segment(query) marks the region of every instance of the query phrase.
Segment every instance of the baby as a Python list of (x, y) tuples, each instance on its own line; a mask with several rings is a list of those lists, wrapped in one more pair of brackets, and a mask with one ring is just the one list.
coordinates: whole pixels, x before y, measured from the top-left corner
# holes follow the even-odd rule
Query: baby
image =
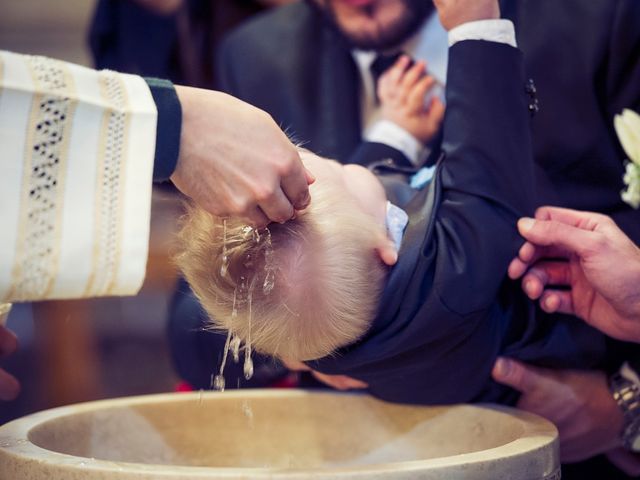
[[(254, 349), (292, 363), (302, 361), (325, 375), (343, 374), (368, 384), (370, 393), (386, 400), (413, 403), (443, 403), (477, 401), (514, 401), (513, 393), (489, 380), (495, 357), (502, 353), (531, 362), (552, 363), (556, 367), (591, 367), (604, 354), (604, 339), (580, 322), (543, 320), (515, 286), (505, 282), (506, 268), (522, 243), (515, 227), (518, 218), (533, 212), (533, 164), (530, 142), (528, 100), (520, 51), (499, 42), (468, 40), (450, 48), (446, 113), (443, 123), (442, 154), (430, 183), (411, 188), (407, 182), (387, 182), (386, 171), (399, 174), (388, 164), (380, 179), (363, 167), (338, 164), (303, 152), (304, 165), (316, 176), (310, 207), (288, 222), (259, 231), (237, 220), (216, 218), (194, 207), (185, 218), (178, 264), (215, 325), (245, 344), (245, 356)], [(414, 134), (422, 122), (406, 121), (413, 116), (433, 119), (435, 125), (443, 107), (435, 101), (425, 108), (422, 99), (429, 82), (420, 63), (408, 68), (406, 59), (400, 59), (387, 78), (402, 93), (396, 100), (407, 114), (394, 117)], [(404, 223), (397, 209), (387, 203), (389, 198), (406, 212)], [(383, 85), (380, 98), (387, 103)]]

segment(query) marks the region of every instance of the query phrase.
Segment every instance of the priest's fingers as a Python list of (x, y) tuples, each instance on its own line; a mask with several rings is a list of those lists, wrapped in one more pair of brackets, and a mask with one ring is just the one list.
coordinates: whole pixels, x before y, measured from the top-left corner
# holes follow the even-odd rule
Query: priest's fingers
[(552, 388), (557, 382), (552, 378), (544, 374), (542, 370), (524, 364), (512, 359), (500, 357), (495, 362), (492, 372), (492, 377), (497, 382), (509, 386), (522, 393), (527, 393), (532, 392), (538, 389), (545, 389)]
[(20, 391), (20, 385), (16, 378), (6, 372), (2, 369), (0, 369), (0, 400), (4, 401), (8, 401), (13, 400), (17, 397)]
[(249, 223), (255, 227), (260, 228), (266, 227), (270, 222), (268, 218), (260, 207), (255, 207), (247, 211), (243, 216)]
[(543, 261), (537, 263), (527, 271), (522, 280), (522, 288), (529, 298), (533, 300), (539, 299), (547, 285), (560, 286), (567, 286), (571, 284), (571, 271), (570, 264), (566, 262)]
[(268, 197), (259, 202), (258, 206), (264, 214), (270, 221), (278, 223), (283, 223), (291, 219), (294, 214), (294, 210), (293, 206), (285, 195), (282, 190), (278, 188)]
[[(316, 180), (311, 173), (305, 168), (301, 162), (291, 162), (289, 167), (280, 172), (281, 176), (280, 191), (285, 197), (288, 203), (296, 210), (301, 210), (307, 208), (311, 200), (308, 186)], [(283, 205), (279, 213), (283, 215), (286, 213)], [(278, 221), (274, 218), (263, 208), (270, 218), (275, 221)], [(273, 207), (267, 209), (271, 211)], [(290, 215), (287, 219), (292, 218)], [(278, 193), (277, 197), (281, 197)]]

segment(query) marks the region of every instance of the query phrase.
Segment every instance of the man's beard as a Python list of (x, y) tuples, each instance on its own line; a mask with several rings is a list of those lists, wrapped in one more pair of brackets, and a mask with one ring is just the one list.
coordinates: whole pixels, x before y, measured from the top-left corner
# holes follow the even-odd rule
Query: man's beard
[(419, 29), (426, 19), (434, 10), (433, 2), (426, 0), (401, 0), (405, 7), (403, 15), (385, 29), (369, 35), (360, 35), (345, 31), (340, 25), (331, 0), (326, 0), (323, 6), (318, 5), (315, 0), (307, 0), (308, 4), (321, 13), (329, 25), (345, 39), (351, 47), (364, 50), (371, 50), (384, 51), (398, 46), (411, 37)]

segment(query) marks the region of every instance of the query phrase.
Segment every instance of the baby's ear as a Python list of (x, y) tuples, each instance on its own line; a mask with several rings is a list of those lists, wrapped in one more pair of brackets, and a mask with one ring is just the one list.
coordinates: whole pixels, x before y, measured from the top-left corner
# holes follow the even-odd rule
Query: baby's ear
[(398, 256), (398, 252), (395, 243), (385, 235), (381, 235), (377, 243), (375, 250), (385, 265), (392, 266), (397, 262)]

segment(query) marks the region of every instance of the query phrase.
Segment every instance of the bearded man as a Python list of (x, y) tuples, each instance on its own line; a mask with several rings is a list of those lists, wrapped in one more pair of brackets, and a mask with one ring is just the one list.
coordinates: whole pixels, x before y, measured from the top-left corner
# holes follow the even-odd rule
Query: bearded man
[[(375, 94), (374, 80), (386, 63), (378, 55), (402, 52), (427, 63), (428, 72), (444, 87), (446, 81), (448, 39), (430, 0), (307, 0), (265, 13), (235, 30), (221, 46), (218, 69), (220, 88), (267, 111), (283, 127), (310, 150), (345, 163), (367, 163), (379, 157), (392, 159), (397, 163), (421, 163), (426, 155), (408, 133), (379, 122), (379, 106)], [(613, 129), (613, 116), (624, 108), (640, 109), (640, 3), (633, 0), (539, 0), (535, 1), (501, 0), (502, 16), (515, 23), (518, 47), (525, 53), (525, 70), (536, 84), (531, 86), (531, 108), (539, 111), (533, 122), (534, 157), (538, 166), (538, 202), (585, 210), (608, 213), (636, 243), (640, 242), (640, 215), (620, 200), (625, 158)], [(377, 155), (370, 155), (373, 147), (378, 147)], [(429, 145), (437, 151), (438, 141)]]

